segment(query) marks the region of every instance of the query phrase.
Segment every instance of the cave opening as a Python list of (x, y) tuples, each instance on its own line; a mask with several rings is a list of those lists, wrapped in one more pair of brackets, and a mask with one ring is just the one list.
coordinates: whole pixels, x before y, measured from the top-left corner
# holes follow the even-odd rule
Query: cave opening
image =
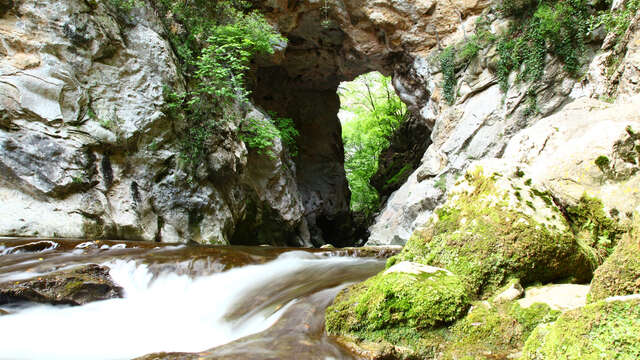
[[(399, 52), (390, 51), (384, 39), (365, 39), (372, 46), (362, 50), (354, 40), (345, 34), (343, 26), (352, 26), (355, 18), (343, 23), (336, 20), (324, 24), (320, 9), (314, 7), (296, 17), (277, 19), (277, 27), (289, 41), (270, 57), (255, 59), (255, 71), (250, 81), (253, 103), (265, 110), (292, 119), (299, 134), (295, 160), (295, 181), (304, 207), (305, 227), (295, 236), (308, 238), (310, 245), (353, 246), (368, 240), (367, 229), (373, 220), (373, 216), (384, 204), (392, 192), (399, 188), (418, 165), (421, 157), (429, 142), (430, 128), (415, 116), (422, 106), (421, 84), (403, 81), (418, 78), (409, 74), (413, 60)], [(351, 104), (345, 91), (357, 88), (365, 79), (376, 82), (384, 82), (384, 86), (372, 86), (379, 93), (374, 107), (382, 112), (369, 113), (369, 117), (381, 117), (376, 121), (369, 121), (371, 130), (367, 145), (368, 153), (355, 151), (363, 147), (363, 138), (351, 123), (343, 117)], [(369, 161), (367, 169), (359, 182), (352, 176), (361, 173), (362, 167), (353, 167), (359, 157), (351, 156), (356, 153)], [(342, 128), (352, 128), (350, 138)], [(380, 33), (367, 27), (367, 33)], [(361, 109), (358, 114), (364, 116), (367, 111)]]

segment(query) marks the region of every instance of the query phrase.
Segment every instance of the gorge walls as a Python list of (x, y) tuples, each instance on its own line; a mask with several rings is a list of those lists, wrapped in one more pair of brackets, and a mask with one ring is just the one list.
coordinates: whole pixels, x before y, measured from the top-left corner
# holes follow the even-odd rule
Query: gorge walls
[[(397, 190), (395, 185), (371, 230), (370, 244), (402, 244), (444, 199), (445, 191), (474, 159), (502, 156), (511, 137), (579, 97), (612, 96), (612, 86), (618, 84), (622, 98), (637, 91), (637, 15), (627, 33), (623, 52), (604, 31), (591, 32), (584, 57), (588, 68), (581, 79), (570, 78), (559, 61), (548, 55), (540, 84), (533, 88), (525, 83), (501, 91), (497, 72), (499, 58), (495, 44), (478, 50), (478, 56), (454, 69), (454, 102), (448, 101), (442, 87), (444, 77), (438, 55), (447, 46), (470, 41), (478, 25), (496, 36), (505, 32), (510, 23), (496, 15), (495, 4), (482, 0), (441, 1), (269, 0), (251, 1), (289, 42), (277, 45), (275, 54), (254, 59), (247, 84), (252, 92), (250, 103), (236, 104), (239, 116), (224, 123), (220, 131), (206, 140), (207, 156), (198, 163), (193, 175), (187, 174), (180, 157), (182, 136), (189, 125), (184, 120), (167, 117), (166, 87), (179, 90), (188, 87), (168, 37), (182, 27), (175, 21), (168, 29), (154, 1), (139, 1), (131, 11), (118, 10), (111, 1), (81, 0), (2, 1), (0, 27), (0, 236), (80, 237), (216, 243), (318, 246), (327, 243), (345, 245), (352, 241), (353, 227), (349, 206), (349, 192), (344, 173), (337, 87), (339, 83), (373, 70), (393, 77), (393, 86), (412, 114), (411, 124), (394, 148), (412, 154), (402, 160), (418, 167)], [(279, 139), (267, 155), (245, 146), (239, 130), (247, 120), (268, 121), (268, 110), (293, 119), (300, 134), (298, 139), (299, 155), (293, 159)], [(619, 60), (612, 77), (608, 75), (613, 56)]]

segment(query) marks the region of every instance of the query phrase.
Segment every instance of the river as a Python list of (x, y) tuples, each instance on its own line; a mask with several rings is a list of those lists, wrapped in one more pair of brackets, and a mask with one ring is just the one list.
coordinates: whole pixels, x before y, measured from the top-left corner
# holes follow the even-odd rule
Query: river
[[(124, 297), (93, 302), (80, 306), (21, 303), (0, 304), (9, 315), (0, 316), (0, 359), (129, 359), (149, 354), (148, 359), (199, 358), (236, 359), (350, 359), (354, 357), (324, 335), (324, 310), (340, 289), (349, 284), (372, 276), (383, 268), (385, 262), (356, 250), (307, 250), (264, 247), (200, 246), (174, 245), (140, 242), (110, 241), (0, 239), (0, 284), (34, 278), (82, 264), (96, 264), (109, 266), (112, 280), (124, 289)], [(161, 354), (178, 351), (183, 354)]]

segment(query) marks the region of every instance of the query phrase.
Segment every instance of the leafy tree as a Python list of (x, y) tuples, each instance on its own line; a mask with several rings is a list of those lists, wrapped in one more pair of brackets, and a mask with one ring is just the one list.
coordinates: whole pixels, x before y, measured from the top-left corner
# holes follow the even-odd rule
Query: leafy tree
[(390, 139), (400, 124), (408, 117), (406, 107), (395, 93), (389, 78), (377, 73), (368, 73), (357, 78), (351, 82), (342, 84), (339, 90), (341, 102), (341, 112), (344, 117), (342, 134), (345, 152), (345, 169), (351, 192), (351, 210), (361, 212), (370, 215), (378, 209), (378, 195), (375, 189), (369, 184), (369, 180), (377, 171), (379, 154), (389, 145)]

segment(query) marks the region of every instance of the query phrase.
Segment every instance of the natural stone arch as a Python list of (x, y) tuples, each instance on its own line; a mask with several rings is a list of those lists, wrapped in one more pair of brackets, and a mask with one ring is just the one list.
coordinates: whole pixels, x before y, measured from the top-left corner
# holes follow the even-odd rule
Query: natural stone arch
[[(439, 4), (433, 1), (380, 1), (363, 3), (355, 0), (317, 2), (289, 0), (259, 2), (258, 6), (289, 40), (286, 47), (270, 59), (258, 59), (256, 73), (252, 86), (254, 102), (264, 108), (293, 119), (300, 133), (296, 171), (297, 183), (305, 208), (305, 214), (312, 242), (317, 245), (325, 242), (346, 245), (352, 235), (352, 223), (349, 211), (349, 192), (343, 166), (344, 158), (340, 124), (338, 119), (339, 101), (336, 91), (340, 82), (352, 80), (357, 76), (374, 70), (393, 77), (394, 88), (421, 127), (431, 128), (434, 123), (424, 116), (432, 86), (427, 77), (426, 56), (439, 42), (442, 36), (455, 32), (463, 16), (481, 11), (488, 3), (484, 1), (456, 4), (452, 2)], [(328, 23), (321, 7), (329, 3)]]

